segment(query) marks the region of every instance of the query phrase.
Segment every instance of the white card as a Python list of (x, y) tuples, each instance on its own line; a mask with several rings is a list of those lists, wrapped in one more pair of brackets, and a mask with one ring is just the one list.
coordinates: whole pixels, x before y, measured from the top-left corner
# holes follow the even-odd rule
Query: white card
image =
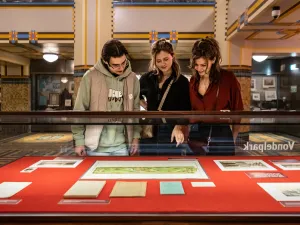
[(25, 188), (33, 182), (4, 182), (0, 184), (0, 198), (8, 198), (14, 195), (20, 191)]
[(193, 188), (194, 187), (216, 187), (214, 183), (212, 182), (191, 182)]
[(23, 173), (30, 173), (37, 169), (39, 167), (30, 167), (26, 168), (23, 170), (19, 172)]

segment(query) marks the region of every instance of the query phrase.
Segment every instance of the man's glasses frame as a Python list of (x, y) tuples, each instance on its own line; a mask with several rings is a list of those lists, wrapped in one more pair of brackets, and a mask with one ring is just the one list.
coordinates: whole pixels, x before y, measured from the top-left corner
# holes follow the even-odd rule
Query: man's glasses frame
[(122, 68), (126, 68), (128, 65), (128, 59), (127, 58), (120, 64), (115, 64), (111, 65), (107, 62), (105, 62), (107, 65), (113, 69), (120, 69), (122, 66)]

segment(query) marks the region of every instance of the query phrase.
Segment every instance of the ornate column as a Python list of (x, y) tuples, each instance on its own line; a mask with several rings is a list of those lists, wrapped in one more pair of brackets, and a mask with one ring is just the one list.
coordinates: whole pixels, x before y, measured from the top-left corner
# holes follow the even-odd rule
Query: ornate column
[(112, 38), (113, 32), (113, 5), (112, 0), (75, 0), (75, 34), (74, 57), (74, 80), (75, 85), (74, 98), (76, 97), (81, 78), (87, 70), (91, 67), (100, 59), (102, 47), (104, 43)]
[(215, 36), (220, 45), (222, 58), (222, 67), (226, 69), (231, 70), (237, 77), (241, 85), (242, 95), (244, 106), (244, 110), (248, 111), (250, 108), (251, 99), (250, 94), (251, 87), (252, 57), (252, 50), (250, 46), (247, 46), (247, 43), (243, 40), (226, 41), (227, 24), (228, 6), (229, 0), (216, 0), (215, 21)]

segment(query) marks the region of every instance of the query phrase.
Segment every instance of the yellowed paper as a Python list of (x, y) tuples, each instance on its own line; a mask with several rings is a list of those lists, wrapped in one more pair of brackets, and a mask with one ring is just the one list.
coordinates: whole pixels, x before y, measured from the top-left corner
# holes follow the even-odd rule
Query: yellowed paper
[(125, 182), (117, 181), (110, 195), (110, 197), (145, 197), (146, 193), (147, 182)]
[(106, 181), (78, 181), (64, 194), (64, 198), (97, 198), (103, 188), (106, 183)]

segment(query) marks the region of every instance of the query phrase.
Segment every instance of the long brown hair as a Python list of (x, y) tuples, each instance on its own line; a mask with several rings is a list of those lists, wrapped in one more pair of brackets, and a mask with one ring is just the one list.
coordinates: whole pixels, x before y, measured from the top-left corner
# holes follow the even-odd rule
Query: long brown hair
[(172, 44), (171, 44), (165, 39), (161, 39), (155, 42), (154, 42), (151, 48), (151, 59), (149, 67), (149, 71), (154, 71), (160, 76), (160, 80), (163, 74), (162, 73), (156, 66), (156, 55), (162, 51), (164, 51), (168, 53), (173, 57), (172, 68), (173, 73), (175, 73), (176, 77), (176, 81), (179, 77), (181, 72), (180, 66), (175, 56), (175, 55)]
[(200, 79), (200, 77), (198, 73), (195, 69), (195, 61), (200, 58), (204, 58), (206, 61), (207, 66), (208, 64), (208, 60), (215, 60), (215, 63), (211, 66), (209, 78), (212, 83), (218, 83), (220, 79), (221, 66), (220, 65), (222, 59), (221, 58), (220, 48), (218, 43), (214, 38), (206, 37), (208, 38), (197, 40), (194, 44), (192, 50), (192, 57), (190, 61), (190, 70), (191, 68), (193, 74), (198, 82)]

